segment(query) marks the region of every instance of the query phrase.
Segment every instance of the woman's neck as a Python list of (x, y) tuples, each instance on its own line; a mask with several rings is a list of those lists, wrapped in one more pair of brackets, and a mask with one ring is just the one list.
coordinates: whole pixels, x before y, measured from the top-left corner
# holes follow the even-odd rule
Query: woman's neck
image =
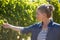
[(48, 25), (50, 21), (50, 19), (45, 19), (47, 20), (43, 20), (43, 24), (42, 29), (44, 29), (44, 30), (48, 29)]

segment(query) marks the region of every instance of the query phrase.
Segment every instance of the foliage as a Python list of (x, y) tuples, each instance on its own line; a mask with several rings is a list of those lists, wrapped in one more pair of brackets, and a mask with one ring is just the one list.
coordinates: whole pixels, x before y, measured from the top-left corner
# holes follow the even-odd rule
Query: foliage
[[(24, 26), (24, 27), (34, 24), (32, 23), (36, 23), (36, 10), (37, 6), (42, 5), (40, 4), (46, 3), (44, 4), (49, 3), (45, 0), (40, 0), (31, 2), (27, 0), (0, 0), (0, 40), (18, 40), (22, 38), (23, 37), (25, 37), (25, 40), (27, 39), (27, 36), (25, 35), (21, 36), (20, 33), (14, 31), (10, 29), (6, 29), (1, 26), (4, 22), (4, 21), (8, 22), (8, 23), (13, 25), (16, 26)], [(55, 21), (59, 23), (60, 23), (60, 3), (56, 0), (52, 1), (52, 0), (50, 2), (50, 4), (53, 4), (56, 9), (55, 10), (53, 14), (55, 15), (53, 15), (54, 21)]]
[(50, 3), (50, 4), (54, 5), (55, 9), (55, 11), (53, 13), (53, 18), (55, 22), (60, 23), (60, 4), (58, 0), (53, 0), (55, 1), (51, 0)]
[(0, 20), (0, 26), (2, 26), (4, 22), (3, 20)]

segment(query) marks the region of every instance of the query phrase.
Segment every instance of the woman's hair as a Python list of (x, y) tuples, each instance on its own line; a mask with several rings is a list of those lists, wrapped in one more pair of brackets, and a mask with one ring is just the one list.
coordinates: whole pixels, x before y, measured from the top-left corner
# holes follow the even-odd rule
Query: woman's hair
[(54, 6), (50, 4), (43, 4), (36, 9), (40, 10), (42, 12), (46, 13), (48, 18), (50, 18), (51, 17), (54, 10)]

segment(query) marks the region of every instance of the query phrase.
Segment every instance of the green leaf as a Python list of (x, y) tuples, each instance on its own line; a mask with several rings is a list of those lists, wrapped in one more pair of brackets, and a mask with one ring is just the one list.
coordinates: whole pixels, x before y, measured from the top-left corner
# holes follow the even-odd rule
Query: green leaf
[(4, 20), (0, 20), (0, 26), (2, 26), (4, 22)]

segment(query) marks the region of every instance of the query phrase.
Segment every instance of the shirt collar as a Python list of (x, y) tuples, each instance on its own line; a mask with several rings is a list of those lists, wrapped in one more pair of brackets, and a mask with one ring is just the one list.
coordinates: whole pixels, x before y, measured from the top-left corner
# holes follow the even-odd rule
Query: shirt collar
[[(52, 27), (53, 21), (51, 18), (50, 21), (48, 25), (48, 27)], [(39, 27), (42, 27), (43, 23), (42, 21), (40, 24), (39, 22)]]

